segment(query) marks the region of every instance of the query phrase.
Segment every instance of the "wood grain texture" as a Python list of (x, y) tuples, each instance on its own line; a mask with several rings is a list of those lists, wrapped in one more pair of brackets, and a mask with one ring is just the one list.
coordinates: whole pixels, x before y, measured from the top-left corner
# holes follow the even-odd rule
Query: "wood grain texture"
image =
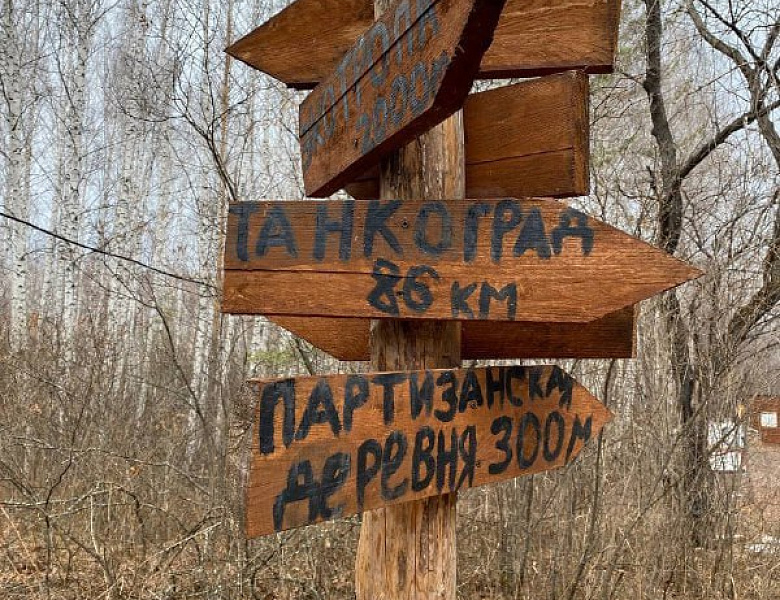
[[(480, 78), (531, 77), (572, 69), (582, 69), (590, 73), (612, 73), (617, 38), (621, 0), (507, 0), (491, 46), (483, 58), (479, 73)], [(294, 88), (309, 89), (325, 79), (355, 42), (373, 23), (373, 8), (371, 0), (296, 0), (273, 18), (228, 48), (227, 52), (251, 66), (265, 72)]]
[(589, 78), (582, 72), (568, 72), (472, 95), (465, 104), (464, 121), (466, 135), (467, 197), (481, 198), (507, 196), (513, 197), (536, 196), (566, 197), (589, 194)]
[[(456, 600), (456, 514), (457, 492), (449, 489), (439, 495), (422, 497), (398, 504), (386, 505), (363, 514), (356, 560), (356, 599), (397, 598)], [(372, 321), (370, 345), (372, 369), (413, 371), (441, 367), (458, 367), (461, 361), (459, 352), (461, 328), (459, 323), (443, 321), (416, 321), (391, 319)], [(401, 153), (414, 155), (414, 151)]]
[(399, 2), (371, 27), (344, 56), (334, 71), (305, 99), (300, 108), (300, 139), (305, 193), (311, 197), (327, 197), (379, 162), (381, 158), (398, 149), (460, 109), (470, 89), (482, 56), (489, 46), (504, 0), (424, 0), (420, 2)]
[[(562, 198), (589, 194), (589, 131), (588, 108), (589, 93), (588, 78), (582, 71), (570, 71), (470, 95), (464, 105), (465, 148), (466, 154), (466, 198), (479, 198), (541, 196)], [(379, 175), (377, 167), (346, 186), (344, 190), (357, 199), (377, 198), (379, 194)]]
[(698, 276), (701, 272), (655, 248), (562, 203), (550, 199), (451, 201), (447, 202), (357, 201), (312, 201), (244, 203), (231, 205), (225, 260), (224, 312), (242, 314), (505, 321), (588, 322), (619, 310)]
[(417, 371), (297, 378), (258, 383), (259, 404), (254, 428), (247, 514), (248, 535), (258, 536), (384, 506), (393, 505), (558, 468), (570, 463), (612, 417), (608, 410), (570, 376), (554, 365), (471, 369), (425, 369)]
[[(587, 323), (536, 323), (530, 322), (496, 323), (480, 321), (466, 321), (462, 323), (461, 354), (463, 360), (519, 359), (612, 358), (635, 358), (635, 308), (629, 307)], [(296, 317), (270, 317), (274, 322), (338, 359), (346, 361), (369, 361), (369, 336), (370, 320), (356, 318)]]
[[(356, 600), (396, 599), (413, 600), (418, 599), (457, 600), (456, 492), (368, 511), (363, 516), (356, 558)], [(464, 199), (465, 191), (465, 155), (462, 111), (458, 111), (442, 123), (383, 160), (380, 166), (380, 199), (429, 197)], [(369, 342), (372, 370), (397, 371), (458, 367), (461, 361), (461, 323), (445, 321), (405, 321), (384, 319), (371, 321)], [(392, 7), (392, 0), (375, 0), (377, 16)]]
[(250, 66), (267, 73), (293, 87), (304, 89), (313, 88), (333, 71), (341, 58), (371, 26), (374, 20), (374, 8), (371, 0), (295, 0), (265, 23), (227, 48), (226, 52)]
[(509, 0), (497, 29), (494, 42), (484, 59), (479, 74), (484, 78), (527, 77), (572, 69), (582, 69), (591, 73), (612, 73), (616, 50), (621, 6), (621, 0)]

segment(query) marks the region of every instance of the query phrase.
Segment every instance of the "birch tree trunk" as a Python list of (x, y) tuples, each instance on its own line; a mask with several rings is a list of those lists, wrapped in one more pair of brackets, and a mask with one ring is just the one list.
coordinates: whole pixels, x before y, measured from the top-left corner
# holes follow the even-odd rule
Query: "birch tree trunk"
[[(81, 236), (82, 194), (86, 185), (84, 167), (85, 148), (84, 137), (87, 114), (87, 72), (95, 21), (94, 6), (90, 0), (75, 0), (60, 7), (63, 41), (67, 50), (67, 70), (63, 75), (64, 125), (65, 129), (63, 159), (63, 180), (58, 230), (65, 238), (78, 242)], [(78, 251), (71, 245), (61, 243), (58, 253), (60, 260), (62, 277), (60, 291), (63, 310), (62, 328), (65, 351), (63, 355), (66, 364), (73, 363), (73, 346), (78, 327), (79, 298), (78, 293)]]
[[(25, 117), (22, 110), (27, 101), (23, 79), (29, 74), (22, 71), (21, 58), (31, 50), (36, 52), (37, 48), (25, 48), (25, 41), (17, 34), (23, 30), (22, 17), (13, 10), (13, 2), (5, 0), (3, 4), (2, 27), (3, 38), (0, 42), (0, 65), (7, 106), (6, 117), (8, 132), (4, 197), (6, 210), (15, 217), (26, 220), (28, 216), (29, 196), (24, 195), (25, 137)], [(18, 351), (23, 347), (27, 331), (27, 260), (28, 230), (23, 224), (9, 220), (6, 255), (10, 263), (10, 343), (13, 351)]]

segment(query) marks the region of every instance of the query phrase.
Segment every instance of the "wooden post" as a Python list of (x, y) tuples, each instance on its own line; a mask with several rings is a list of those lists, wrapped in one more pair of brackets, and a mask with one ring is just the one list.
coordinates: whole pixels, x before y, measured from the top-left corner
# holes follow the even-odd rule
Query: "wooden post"
[[(356, 562), (356, 600), (436, 599), (456, 600), (456, 492), (364, 513)], [(419, 199), (434, 198), (465, 199), (465, 162), (463, 114), (460, 110), (441, 124), (384, 160), (381, 165), (380, 198)], [(429, 368), (447, 368), (460, 366), (461, 325), (451, 321), (411, 321), (383, 319), (373, 321), (371, 327), (371, 368), (375, 371), (404, 371)], [(392, 0), (375, 0), (375, 13), (377, 17), (392, 4)]]

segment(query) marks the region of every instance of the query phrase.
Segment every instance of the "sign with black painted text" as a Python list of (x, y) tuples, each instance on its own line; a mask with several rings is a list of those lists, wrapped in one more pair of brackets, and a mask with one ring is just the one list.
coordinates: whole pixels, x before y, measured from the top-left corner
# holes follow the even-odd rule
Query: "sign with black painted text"
[(224, 313), (302, 316), (553, 322), (587, 322), (619, 310), (699, 275), (695, 269), (655, 248), (558, 201), (543, 199), (518, 200), (512, 198), (491, 200), (429, 201), (371, 200), (260, 202), (231, 204), (225, 258), (223, 309)]
[(613, 415), (569, 375), (556, 366), (503, 366), (468, 370), (454, 369), (294, 378), (259, 383), (259, 400), (253, 433), (250, 481), (247, 499), (247, 528), (250, 538), (394, 504), (452, 492), (564, 466), (573, 460)]
[(344, 56), (333, 72), (301, 104), (299, 133), (306, 196), (323, 197), (331, 195), (378, 163), (380, 158), (408, 143), (461, 108), (476, 75), (484, 52), (488, 49), (505, 0), (420, 0), (397, 2), (381, 16)]

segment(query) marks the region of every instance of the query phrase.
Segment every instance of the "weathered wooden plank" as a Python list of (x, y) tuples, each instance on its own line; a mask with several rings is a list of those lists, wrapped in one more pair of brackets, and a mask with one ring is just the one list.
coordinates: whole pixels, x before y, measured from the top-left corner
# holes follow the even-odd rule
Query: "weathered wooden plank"
[(562, 203), (549, 199), (409, 202), (395, 201), (315, 201), (240, 203), (231, 205), (226, 249), (223, 309), (227, 313), (308, 316), (557, 322), (585, 322), (607, 315), (700, 275), (697, 270), (655, 248)]
[[(629, 307), (587, 323), (504, 322), (499, 324), (487, 321), (465, 321), (462, 326), (461, 355), (464, 360), (517, 359), (611, 358), (624, 359), (635, 357), (635, 307)], [(367, 361), (369, 357), (369, 337), (370, 319), (283, 316), (270, 318), (274, 322), (338, 359), (346, 361)]]
[(582, 69), (590, 73), (612, 73), (617, 44), (621, 4), (620, 0), (509, 0), (503, 14), (495, 35), (495, 41), (486, 55), (479, 74), (484, 78), (529, 77), (570, 69)]
[(247, 500), (247, 535), (258, 536), (389, 505), (410, 501), (561, 467), (571, 462), (612, 417), (610, 412), (570, 376), (556, 366), (512, 367), (459, 370), (451, 369), (298, 378), (259, 383), (259, 404), (253, 435), (251, 469)]
[(485, 321), (469, 321), (463, 325), (462, 344), (465, 351), (464, 358), (476, 359), (547, 358), (561, 359), (566, 358), (595, 359), (618, 358), (633, 358), (636, 354), (636, 306), (628, 307), (586, 323), (542, 322), (502, 323), (498, 326)]
[(477, 72), (482, 56), (489, 46), (504, 0), (422, 0), (414, 3), (399, 2), (370, 28), (344, 56), (335, 69), (303, 102), (300, 109), (300, 137), (305, 194), (314, 197), (329, 196), (377, 163), (380, 158), (401, 147), (461, 108)]
[[(440, 600), (457, 600), (457, 492), (370, 511), (362, 515), (355, 565), (355, 600), (377, 600), (381, 598), (436, 598)], [(443, 198), (465, 199), (465, 151), (462, 109), (403, 148), (382, 159), (380, 198), (411, 200), (429, 195)], [(402, 321), (384, 319), (371, 324), (371, 353), (370, 370), (377, 372), (453, 368), (461, 366), (460, 348), (461, 323), (451, 321)], [(374, 0), (377, 14), (393, 8), (394, 0)]]
[[(589, 194), (589, 162), (588, 77), (581, 71), (569, 71), (471, 95), (464, 103), (464, 119), (466, 146), (466, 198), (480, 198), (540, 196), (563, 198)], [(344, 189), (357, 199), (377, 198), (379, 194), (379, 168), (374, 168)]]
[[(582, 69), (590, 73), (611, 73), (616, 49), (621, 0), (507, 0), (498, 25), (493, 42), (483, 59), (478, 76), (484, 78), (532, 77), (564, 70)], [(227, 52), (251, 66), (265, 72), (294, 88), (309, 89), (322, 81), (334, 70), (344, 54), (373, 24), (373, 8), (371, 0), (297, 0), (264, 24), (228, 48)]]

